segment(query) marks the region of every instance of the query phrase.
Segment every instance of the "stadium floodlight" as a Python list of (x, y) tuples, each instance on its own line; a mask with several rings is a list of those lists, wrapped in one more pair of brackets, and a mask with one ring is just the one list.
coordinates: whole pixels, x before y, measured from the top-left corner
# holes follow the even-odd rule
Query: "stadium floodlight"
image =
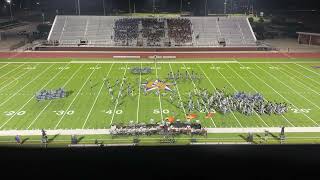
[(106, 16), (105, 5), (105, 0), (102, 0), (104, 13), (104, 16)]
[(128, 0), (129, 15), (130, 14), (131, 16), (131, 0)]
[(180, 0), (180, 13), (182, 16), (182, 7), (183, 3), (182, 0)]
[(6, 0), (6, 1), (10, 6), (10, 10), (11, 22), (13, 20), (12, 9), (12, 3), (11, 2), (13, 1), (9, 0)]
[(208, 8), (207, 10), (208, 6), (207, 8), (208, 4), (208, 0), (205, 0), (205, 16), (209, 15), (208, 14)]
[(75, 0), (76, 14), (80, 15), (80, 0)]

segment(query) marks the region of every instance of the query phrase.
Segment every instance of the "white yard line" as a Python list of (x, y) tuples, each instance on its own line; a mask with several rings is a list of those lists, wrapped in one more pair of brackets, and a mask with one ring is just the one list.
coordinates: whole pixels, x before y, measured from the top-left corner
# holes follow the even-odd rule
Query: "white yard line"
[(1, 78), (5, 76), (13, 71), (14, 71), (20, 67), (26, 64), (24, 62), (23, 64), (13, 69), (5, 74), (1, 76), (0, 77)]
[(115, 112), (119, 102), (120, 93), (120, 89), (123, 90), (122, 87), (123, 87), (124, 79), (125, 76), (127, 71), (128, 65), (127, 63), (126, 65), (125, 70), (123, 74), (122, 81), (122, 82), (119, 89), (118, 95), (116, 101), (116, 105), (115, 103), (114, 109), (112, 113), (113, 113), (112, 116), (110, 123), (110, 125), (112, 125), (114, 118)]
[[(200, 65), (198, 65), (198, 66), (202, 72), (209, 81), (211, 85), (215, 90), (217, 88), (215, 86), (207, 75)], [(237, 121), (241, 128), (242, 127), (243, 127), (239, 120), (237, 118), (232, 111), (231, 113), (233, 116)]]
[(37, 116), (30, 124), (27, 128), (27, 130), (34, 124), (46, 109), (51, 103), (53, 101), (50, 101), (42, 110)]
[[(248, 72), (249, 72), (262, 82), (270, 88), (285, 100), (291, 104), (296, 108), (297, 108), (293, 103), (283, 96), (271, 86), (268, 84), (254, 73), (252, 71), (248, 70)], [(316, 122), (314, 120), (304, 113), (301, 113), (315, 124), (318, 126), (320, 125)], [(239, 64), (242, 66), (240, 62)]]
[[(183, 65), (187, 72), (189, 76), (190, 77), (191, 77), (187, 67), (186, 67), (184, 63)], [(194, 87), (194, 89), (195, 87), (198, 92), (198, 89), (193, 80), (194, 79), (191, 79)], [(211, 116), (210, 118), (215, 128), (216, 127), (217, 127), (212, 118)], [(205, 108), (207, 112), (208, 114), (209, 112), (209, 111), (205, 103)], [(241, 124), (240, 125), (241, 127)]]
[[(163, 112), (161, 99), (161, 95), (160, 92), (158, 97), (159, 97), (160, 112), (161, 116), (161, 120), (164, 120), (163, 116)], [(155, 66), (156, 74), (157, 79), (159, 80), (157, 68), (157, 62), (155, 62)]]
[[(183, 103), (180, 93), (177, 82), (176, 81), (174, 77), (174, 81), (176, 85), (175, 87), (176, 87), (179, 97), (180, 101)], [(187, 114), (185, 109), (183, 105), (184, 116)], [(171, 64), (169, 63), (170, 69), (172, 73), (173, 71)]]
[[(42, 110), (37, 116), (31, 123), (27, 128), (28, 129), (34, 124), (46, 109), (52, 102), (52, 99)], [(68, 80), (62, 87), (64, 88), (77, 73), (83, 66), (82, 64), (73, 74)], [(63, 67), (52, 79), (55, 79), (64, 69)], [(67, 66), (63, 66), (66, 67), (70, 64), (65, 65)]]
[[(315, 74), (320, 75), (320, 73), (315, 72), (307, 68), (296, 63), (293, 63), (296, 65), (302, 67), (302, 68), (307, 70)], [(315, 63), (314, 61), (313, 63)]]
[[(140, 70), (140, 74), (139, 87), (139, 92), (138, 99), (137, 108), (137, 112), (136, 117), (137, 115), (136, 122), (137, 124), (139, 121), (139, 117), (140, 103), (141, 89), (141, 81), (142, 77), (141, 72)], [(142, 63), (140, 63), (140, 69), (142, 69)]]
[[(35, 80), (42, 74), (45, 72), (43, 71), (39, 74), (25, 85), (16, 92), (11, 96), (0, 104), (0, 106), (2, 106), (7, 102), (21, 91)], [(54, 65), (53, 63), (51, 66), (48, 67), (50, 67)]]
[(319, 85), (320, 85), (320, 83), (317, 81), (307, 76), (306, 76), (300, 72), (294, 69), (289, 67), (290, 66), (284, 65), (285, 66), (289, 69), (301, 75), (302, 76), (306, 77), (315, 83)]
[[(246, 80), (235, 71), (234, 70), (233, 68), (226, 64), (233, 72), (237, 74), (237, 76), (241, 78), (247, 85), (257, 93), (259, 92)], [(282, 113), (281, 115), (291, 126), (295, 127)], [(261, 118), (260, 115), (259, 117)]]
[[(218, 70), (216, 71), (227, 81), (229, 85), (231, 85), (231, 87), (232, 87), (236, 90), (231, 84), (231, 83), (229, 83), (229, 82), (222, 73)], [(235, 116), (233, 112), (232, 113), (232, 114), (234, 117), (238, 122), (241, 126), (242, 128), (242, 126), (240, 122), (236, 116)], [(211, 63), (211, 67), (214, 67), (212, 65)]]
[[(218, 69), (217, 71), (221, 74), (219, 75), (223, 75), (222, 76), (234, 90), (237, 91), (237, 90), (229, 81)], [(256, 117), (257, 115), (259, 119), (268, 127), (270, 126), (262, 119), (260, 115), (259, 116), (255, 110), (254, 112), (256, 115)], [(236, 73), (242, 80), (244, 79)]]
[[(2, 127), (4, 126), (14, 118), (16, 114), (22, 110), (34, 97), (34, 94), (27, 102), (14, 113), (14, 115), (13, 115), (4, 123), (0, 126), (0, 129), (4, 128)], [(53, 65), (52, 65), (48, 67), (34, 78), (31, 82), (32, 82), (39, 77), (44, 73), (48, 71), (47, 70), (51, 68)]]
[[(0, 90), (0, 91), (8, 86), (14, 82), (16, 82), (10, 79), (7, 79), (7, 80), (1, 83), (0, 85), (1, 85), (6, 82), (10, 80), (10, 82), (8, 83), (6, 83), (6, 85), (1, 87)], [(33, 69), (30, 69), (26, 71), (20, 75), (16, 78), (13, 79), (17, 80), (20, 79), (20, 78), (31, 71)]]
[(291, 87), (287, 85), (280, 80), (276, 77), (262, 68), (258, 67), (260, 66), (254, 65), (263, 71), (271, 76), (282, 84), (289, 88), (290, 89), (298, 95), (306, 100), (310, 103), (312, 104), (320, 110), (320, 107), (314, 103), (312, 102), (308, 99), (295, 90)]
[[(90, 74), (86, 80), (83, 84), (82, 86), (72, 101), (69, 105), (67, 109), (64, 111), (67, 112), (68, 112), (70, 108), (73, 104), (74, 102), (77, 98), (84, 87), (87, 83), (87, 82), (96, 70), (96, 68), (94, 68), (94, 69)], [(55, 129), (57, 128), (63, 119), (65, 117), (66, 113), (64, 113), (61, 117), (60, 119), (54, 128)]]
[[(94, 102), (91, 107), (89, 113), (88, 113), (84, 123), (82, 127), (83, 130), (90, 116), (95, 105), (102, 90), (104, 86), (104, 82), (103, 82), (97, 95)], [(108, 78), (114, 64), (112, 64), (107, 74), (106, 78)]]
[(0, 70), (9, 65), (9, 63), (4, 64), (6, 65), (1, 66)]
[[(314, 90), (308, 86), (301, 82), (299, 81), (301, 81), (300, 77), (297, 76), (293, 74), (292, 73), (285, 70), (284, 71), (278, 70), (276, 70), (284, 74), (288, 77), (290, 78), (292, 77), (296, 77), (292, 79), (296, 80), (295, 81), (307, 88), (310, 89), (310, 90), (318, 95), (320, 95), (320, 93)], [(298, 79), (300, 80), (297, 80)]]

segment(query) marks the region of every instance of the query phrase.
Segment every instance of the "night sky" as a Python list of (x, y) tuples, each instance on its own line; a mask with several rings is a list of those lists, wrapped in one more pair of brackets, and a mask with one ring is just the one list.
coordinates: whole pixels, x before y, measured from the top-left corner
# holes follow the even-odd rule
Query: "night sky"
[[(252, 1), (256, 11), (283, 10), (320, 10), (320, 0), (253, 0), (232, 0), (233, 1), (238, 1), (247, 4), (248, 1)], [(39, 9), (44, 9), (47, 11), (58, 9), (65, 12), (71, 12), (75, 11), (75, 2), (78, 0), (12, 0), (14, 4), (14, 9), (24, 8)], [(103, 0), (80, 0), (81, 4), (81, 10), (84, 14), (87, 12), (97, 12), (97, 14), (101, 14), (103, 11)], [(155, 0), (156, 5), (161, 12), (167, 11), (171, 12), (175, 11), (178, 12), (180, 8), (180, 0)], [(106, 9), (111, 12), (113, 10), (128, 11), (129, 0), (104, 0)], [(133, 4), (135, 4), (136, 10), (138, 12), (152, 12), (152, 0), (130, 0), (132, 11), (133, 9)], [(204, 5), (206, 0), (183, 0), (183, 9), (189, 11), (193, 11), (196, 9), (204, 10)], [(224, 0), (208, 0), (208, 9), (213, 13), (223, 13), (223, 4)], [(0, 5), (2, 13), (6, 9), (4, 6), (6, 0), (0, 0)], [(36, 1), (40, 3), (40, 5), (36, 5)], [(188, 6), (188, 1), (191, 3)], [(227, 0), (230, 2), (231, 0)]]

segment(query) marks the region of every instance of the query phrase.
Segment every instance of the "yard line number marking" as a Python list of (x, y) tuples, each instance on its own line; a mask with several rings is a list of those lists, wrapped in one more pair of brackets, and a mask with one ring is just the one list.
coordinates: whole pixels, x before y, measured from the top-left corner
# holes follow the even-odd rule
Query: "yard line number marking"
[[(95, 99), (94, 103), (93, 103), (89, 112), (82, 127), (83, 130), (88, 120), (95, 105), (102, 90), (104, 86), (105, 82), (103, 82)], [(108, 78), (112, 68), (113, 68), (114, 63), (113, 63), (110, 68), (107, 74), (107, 77), (105, 78)]]
[[(249, 72), (262, 82), (270, 88), (285, 100), (294, 106), (295, 108), (296, 106), (294, 105), (293, 105), (294, 104), (290, 101), (277, 91), (271, 86), (259, 77), (254, 73), (251, 71), (247, 71)], [(315, 124), (318, 126), (320, 125), (316, 122), (314, 120), (304, 113), (301, 113)], [(242, 64), (240, 63), (238, 64), (242, 66)]]
[[(234, 70), (232, 67), (227, 64), (226, 64), (228, 67), (230, 69), (242, 79), (248, 86), (256, 92), (258, 92), (251, 84), (240, 75), (235, 71)], [(291, 125), (294, 126), (284, 115), (280, 115)], [(240, 66), (242, 66), (241, 63)]]
[[(118, 96), (117, 97), (115, 106), (113, 111), (112, 118), (110, 122), (110, 125), (112, 125), (114, 118), (115, 114), (119, 101), (120, 94), (120, 90), (119, 89)], [(124, 79), (125, 76), (128, 68), (128, 64), (126, 64), (125, 70), (123, 75), (122, 80), (120, 87), (123, 87)]]
[(74, 110), (64, 111), (65, 110), (61, 110), (57, 111), (53, 111), (56, 115), (60, 116), (65, 115), (73, 115), (74, 114)]
[[(94, 69), (90, 74), (86, 80), (83, 84), (82, 86), (72, 101), (66, 110), (67, 111), (69, 111), (70, 108), (73, 104), (76, 99), (79, 95), (82, 90), (87, 83), (88, 81), (91, 77), (95, 71)], [(67, 114), (63, 114), (58, 122), (54, 128), (55, 129), (57, 128), (65, 116)], [(95, 65), (98, 66), (98, 65), (99, 64)]]
[[(29, 129), (37, 120), (42, 114), (51, 103), (53, 101), (50, 101), (42, 110), (37, 116), (30, 124), (27, 129)], [(83, 66), (82, 64), (72, 75), (65, 83), (63, 86), (64, 87), (69, 83), (78, 72)], [(63, 70), (63, 68), (50, 80), (50, 81), (56, 78)], [(70, 64), (65, 65), (67, 66)]]
[[(15, 93), (17, 93), (23, 89), (35, 80), (37, 79), (49, 69), (54, 65), (52, 63), (52, 65), (48, 67), (40, 73), (31, 81), (17, 92)], [(33, 99), (34, 95), (21, 107), (20, 108), (20, 109), (16, 111), (16, 114), (20, 112), (29, 102)], [(0, 126), (0, 129), (4, 127), (2, 126), (5, 126), (8, 122), (12, 120), (13, 117), (15, 117), (15, 114), (13, 115), (4, 123)], [(50, 81), (47, 83), (48, 84)]]
[(7, 116), (11, 116), (16, 115), (21, 116), (25, 114), (27, 112), (25, 111), (21, 111), (17, 112), (13, 111), (6, 111), (3, 113)]

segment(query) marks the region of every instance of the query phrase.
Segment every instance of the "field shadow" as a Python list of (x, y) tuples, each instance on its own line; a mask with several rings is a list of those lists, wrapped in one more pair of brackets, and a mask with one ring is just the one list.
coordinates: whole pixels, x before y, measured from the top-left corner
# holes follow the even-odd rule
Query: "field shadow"
[(98, 144), (100, 144), (100, 147), (104, 147), (104, 141), (100, 141), (102, 142)]
[[(243, 135), (239, 135), (239, 137), (240, 137), (244, 140), (246, 141), (244, 142), (249, 142), (247, 137), (246, 137)], [(258, 144), (258, 142), (254, 140), (250, 143), (254, 144)]]
[(279, 142), (280, 138), (272, 133), (269, 132), (268, 135), (269, 135), (276, 140), (278, 140)]
[(73, 90), (69, 91), (66, 91), (66, 97), (72, 96), (71, 95), (75, 92)]
[(122, 104), (123, 106), (124, 101), (120, 101), (118, 104), (119, 108)]
[(256, 137), (260, 138), (258, 139), (263, 139), (263, 138), (260, 134), (256, 134)]
[(239, 135), (239, 137), (240, 137), (247, 142), (248, 141), (247, 137), (243, 136), (244, 135)]
[(57, 134), (52, 137), (53, 138), (48, 139), (48, 143), (52, 143), (50, 142), (54, 141), (54, 139), (55, 139), (60, 135), (58, 134)]
[(21, 144), (23, 144), (31, 138), (26, 138), (22, 140)]
[(99, 83), (97, 83), (93, 85), (92, 88), (96, 87), (98, 84)]
[(82, 136), (78, 138), (77, 143), (80, 143), (85, 137), (86, 136)]

